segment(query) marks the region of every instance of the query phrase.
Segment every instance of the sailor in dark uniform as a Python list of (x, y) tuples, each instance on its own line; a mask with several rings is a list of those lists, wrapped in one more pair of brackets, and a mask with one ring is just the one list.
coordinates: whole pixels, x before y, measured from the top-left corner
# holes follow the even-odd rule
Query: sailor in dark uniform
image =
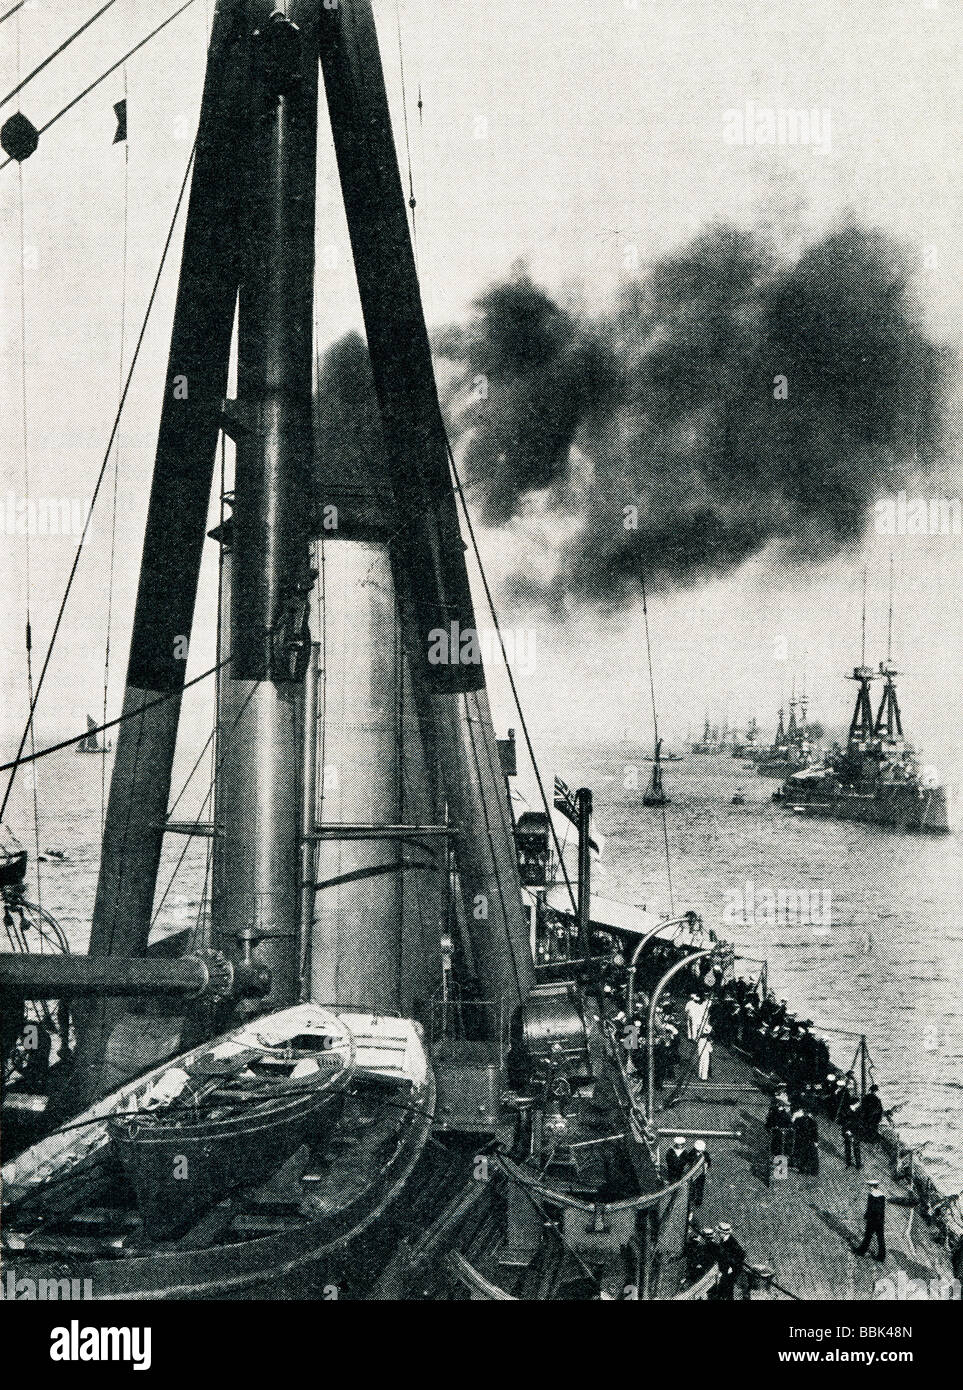
[(770, 1136), (770, 1151), (772, 1156), (783, 1155), (790, 1156), (792, 1152), (792, 1116), (788, 1100), (788, 1095), (783, 1089), (776, 1093), (770, 1105), (765, 1124)]
[(860, 1141), (861, 1130), (860, 1103), (854, 1096), (849, 1096), (843, 1101), (839, 1121), (843, 1141), (846, 1166), (861, 1169), (862, 1165)]
[(831, 1119), (838, 1122), (844, 1102), (847, 1098), (847, 1089), (841, 1078), (836, 1073), (828, 1073), (827, 1078), (827, 1085), (826, 1110)]
[(710, 1227), (692, 1233), (686, 1244), (686, 1263), (687, 1285), (692, 1285), (705, 1275), (717, 1262), (717, 1250), (714, 1230)]
[(666, 1178), (669, 1185), (682, 1177), (687, 1167), (687, 1155), (685, 1149), (685, 1139), (681, 1136), (677, 1136), (673, 1141), (672, 1147), (666, 1152), (665, 1159)]
[(702, 1205), (704, 1198), (706, 1172), (711, 1165), (711, 1159), (704, 1140), (698, 1139), (694, 1143), (691, 1149), (685, 1153), (685, 1166), (686, 1170), (696, 1165), (700, 1160), (704, 1160), (704, 1170), (692, 1182), (690, 1188), (693, 1205), (697, 1207)]
[(744, 1266), (745, 1260), (745, 1253), (733, 1235), (731, 1224), (721, 1221), (718, 1226), (717, 1261), (720, 1272), (720, 1280), (716, 1287), (716, 1298), (721, 1301), (732, 1301), (735, 1296), (735, 1286)]
[(793, 1118), (793, 1151), (795, 1165), (801, 1174), (817, 1176), (819, 1171), (818, 1124), (807, 1108), (803, 1107), (797, 1110)]
[(883, 1106), (878, 1094), (878, 1089), (877, 1085), (872, 1085), (860, 1104), (859, 1111), (859, 1116), (861, 1137), (869, 1142), (875, 1141), (878, 1136), (878, 1128), (883, 1116)]
[(863, 1241), (856, 1251), (856, 1255), (865, 1256), (868, 1252), (872, 1238), (875, 1234), (877, 1242), (877, 1260), (881, 1262), (886, 1258), (885, 1231), (885, 1216), (886, 1198), (881, 1190), (879, 1180), (871, 1179), (867, 1181), (868, 1195), (865, 1217), (865, 1227)]

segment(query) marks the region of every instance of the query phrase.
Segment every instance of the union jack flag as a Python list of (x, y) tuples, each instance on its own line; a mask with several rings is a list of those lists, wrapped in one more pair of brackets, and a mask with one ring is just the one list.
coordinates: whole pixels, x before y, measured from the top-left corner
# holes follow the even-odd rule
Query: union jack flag
[[(577, 827), (579, 822), (578, 809), (575, 795), (564, 781), (556, 774), (554, 780), (554, 796), (553, 803), (555, 808)], [(590, 820), (589, 833), (589, 847), (597, 856), (601, 856), (604, 845), (604, 837), (595, 830), (594, 817)]]

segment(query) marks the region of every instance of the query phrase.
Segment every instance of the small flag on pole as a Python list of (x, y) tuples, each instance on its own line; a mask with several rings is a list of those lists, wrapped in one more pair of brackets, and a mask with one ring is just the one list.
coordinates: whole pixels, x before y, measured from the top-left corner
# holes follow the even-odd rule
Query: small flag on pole
[(113, 141), (113, 145), (127, 140), (127, 100), (124, 98), (114, 104), (113, 108), (117, 122), (117, 127)]
[[(579, 821), (577, 805), (575, 796), (565, 782), (556, 773), (554, 781), (554, 806), (577, 828)], [(604, 837), (595, 830), (594, 817), (590, 820), (589, 833), (589, 847), (597, 856), (601, 856), (604, 846)]]
[(554, 806), (577, 827), (578, 817), (575, 799), (573, 794), (565, 782), (556, 773), (554, 781)]

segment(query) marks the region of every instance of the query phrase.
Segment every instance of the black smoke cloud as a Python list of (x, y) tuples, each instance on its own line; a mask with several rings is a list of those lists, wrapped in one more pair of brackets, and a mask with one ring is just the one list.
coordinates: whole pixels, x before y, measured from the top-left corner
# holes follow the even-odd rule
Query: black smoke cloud
[[(517, 598), (546, 605), (559, 614), (583, 604), (615, 609), (635, 602), (643, 580), (654, 589), (698, 583), (731, 570), (763, 550), (787, 566), (817, 563), (859, 542), (875, 501), (933, 470), (941, 458), (948, 356), (922, 329), (906, 263), (898, 248), (874, 231), (846, 224), (789, 260), (753, 234), (717, 225), (625, 286), (613, 311), (602, 316), (558, 304), (522, 272), (482, 294), (468, 323), (440, 333), (435, 346), (446, 379), (445, 410), (452, 433), (460, 441), (469, 495), (484, 524), (501, 528), (519, 525), (534, 511), (551, 548), (552, 578), (516, 573), (508, 583)], [(320, 466), (343, 499), (367, 492), (372, 466), (383, 467), (383, 441), (367, 351), (361, 338), (351, 333), (330, 349), (320, 369), (316, 420)]]
[(818, 562), (859, 542), (874, 500), (934, 466), (940, 456), (947, 359), (921, 328), (906, 263), (897, 248), (876, 233), (850, 224), (828, 235), (788, 263), (751, 234), (718, 225), (626, 287), (612, 315), (596, 318), (558, 305), (522, 273), (483, 294), (468, 325), (441, 335), (438, 346), (454, 367), (447, 404), (454, 431), (464, 437), (467, 480), (485, 523), (504, 526), (536, 509), (560, 525), (552, 580), (517, 574), (510, 583), (517, 597), (545, 603), (558, 612), (585, 603), (616, 609), (637, 599), (643, 577), (652, 588), (693, 584), (730, 570), (767, 547), (786, 565)]

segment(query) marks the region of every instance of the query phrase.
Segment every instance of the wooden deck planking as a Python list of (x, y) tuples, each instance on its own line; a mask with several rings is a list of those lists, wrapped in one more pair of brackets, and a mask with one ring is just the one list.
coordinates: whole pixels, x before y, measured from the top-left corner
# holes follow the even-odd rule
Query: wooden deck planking
[[(758, 1088), (750, 1065), (717, 1045), (713, 1055), (711, 1083), (753, 1087), (753, 1091), (709, 1092), (693, 1080), (679, 1102), (667, 1110), (658, 1110), (672, 1094), (669, 1087), (656, 1099), (658, 1128), (672, 1130), (742, 1129), (742, 1138), (706, 1138), (712, 1164), (706, 1185), (704, 1205), (696, 1210), (695, 1223), (706, 1226), (729, 1220), (750, 1264), (769, 1263), (777, 1282), (800, 1299), (873, 1300), (875, 1283), (886, 1276), (895, 1282), (901, 1269), (908, 1279), (950, 1281), (953, 1273), (945, 1251), (933, 1238), (918, 1212), (909, 1219), (913, 1208), (888, 1203), (886, 1225), (887, 1258), (883, 1263), (853, 1253), (862, 1237), (868, 1177), (878, 1178), (888, 1199), (906, 1197), (908, 1188), (892, 1179), (887, 1158), (878, 1145), (862, 1145), (863, 1170), (845, 1167), (839, 1129), (820, 1115), (820, 1175), (805, 1177), (791, 1168), (787, 1180), (769, 1185), (769, 1136), (763, 1125), (770, 1098)], [(672, 1133), (662, 1138), (662, 1151), (671, 1143)]]

